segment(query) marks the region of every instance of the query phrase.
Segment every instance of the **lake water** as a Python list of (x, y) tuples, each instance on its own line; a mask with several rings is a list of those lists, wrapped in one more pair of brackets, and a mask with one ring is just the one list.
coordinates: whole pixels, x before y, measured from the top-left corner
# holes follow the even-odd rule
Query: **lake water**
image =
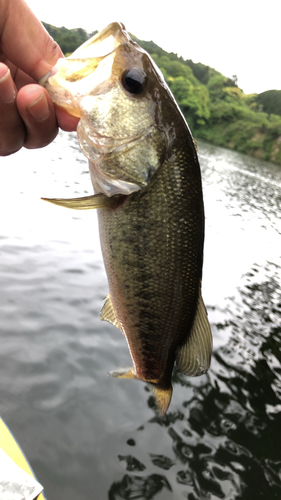
[(199, 147), (206, 216), (206, 231), (203, 292), (214, 337), (214, 351), (209, 374), (193, 379), (175, 373), (173, 398), (165, 419), (156, 416), (151, 390), (144, 384), (129, 380), (118, 380), (108, 377), (107, 371), (131, 364), (128, 348), (120, 331), (98, 318), (108, 288), (99, 245), (96, 215), (94, 211), (76, 212), (53, 206), (40, 200), (40, 196), (51, 197), (83, 196), (92, 193), (86, 161), (78, 147), (75, 135), (63, 133), (46, 149), (34, 151), (24, 150), (0, 161), (0, 413), (19, 441), (45, 490), (48, 500), (152, 500), (281, 499), (281, 167), (200, 142)]

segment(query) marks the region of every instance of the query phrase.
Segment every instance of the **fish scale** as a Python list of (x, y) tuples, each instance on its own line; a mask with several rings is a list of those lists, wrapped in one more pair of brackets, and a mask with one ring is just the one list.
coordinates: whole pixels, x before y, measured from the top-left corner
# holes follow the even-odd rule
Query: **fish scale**
[[(160, 167), (145, 190), (132, 194), (123, 206), (118, 210), (98, 209), (101, 244), (109, 285), (110, 295), (113, 301), (115, 314), (128, 341), (136, 369), (136, 375), (143, 380), (157, 380), (162, 389), (170, 387), (170, 377), (175, 357), (175, 349), (185, 342), (193, 322), (199, 295), (202, 263), (203, 227), (203, 209), (202, 200), (196, 198), (197, 203), (188, 203), (186, 185), (194, 185), (194, 191), (201, 189), (200, 170), (191, 167), (187, 168), (185, 160), (187, 154), (180, 150), (179, 161), (172, 164), (167, 162)], [(190, 238), (190, 233), (194, 234), (195, 225), (199, 238)], [(139, 231), (133, 230), (137, 220), (140, 227)], [(177, 159), (177, 148), (173, 154)], [(155, 358), (155, 365), (150, 361)], [(140, 360), (139, 351), (143, 354)]]

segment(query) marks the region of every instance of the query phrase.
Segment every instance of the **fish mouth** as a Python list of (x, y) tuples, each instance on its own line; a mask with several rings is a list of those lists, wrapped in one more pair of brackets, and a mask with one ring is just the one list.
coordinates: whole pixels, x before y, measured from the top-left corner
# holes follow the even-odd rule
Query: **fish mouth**
[(94, 58), (98, 59), (106, 56), (113, 52), (120, 44), (124, 43), (129, 40), (131, 41), (129, 36), (123, 23), (117, 22), (113, 22), (106, 27), (91, 38), (85, 42), (70, 55), (67, 59), (83, 59)]
[(110, 81), (111, 72), (115, 51), (121, 45), (129, 41), (133, 43), (126, 31), (125, 27), (122, 23), (114, 22), (109, 25), (79, 47), (68, 58), (60, 58), (50, 72), (43, 76), (38, 83), (46, 88), (50, 94), (53, 102), (66, 110), (72, 115), (77, 117), (81, 117), (80, 102), (82, 96), (97, 94), (97, 90), (106, 80)]

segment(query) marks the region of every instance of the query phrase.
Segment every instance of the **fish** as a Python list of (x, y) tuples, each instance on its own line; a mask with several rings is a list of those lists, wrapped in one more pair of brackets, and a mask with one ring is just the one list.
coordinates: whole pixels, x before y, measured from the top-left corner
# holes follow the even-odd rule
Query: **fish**
[(68, 58), (60, 59), (52, 70), (39, 81), (48, 91), (54, 103), (80, 119), (76, 130), (80, 148), (89, 161), (89, 168), (94, 194), (86, 197), (69, 199), (44, 199), (57, 205), (81, 210), (97, 209), (100, 240), (109, 289), (99, 317), (120, 329), (126, 339), (132, 360), (132, 367), (117, 369), (108, 373), (113, 377), (142, 380), (152, 388), (158, 414), (164, 416), (170, 404), (173, 389), (171, 380), (174, 367), (186, 376), (200, 376), (209, 369), (212, 349), (212, 334), (201, 292), (204, 237), (204, 210), (201, 174), (196, 145), (186, 121), (160, 70), (146, 51), (133, 40), (122, 23), (114, 22), (83, 44)]

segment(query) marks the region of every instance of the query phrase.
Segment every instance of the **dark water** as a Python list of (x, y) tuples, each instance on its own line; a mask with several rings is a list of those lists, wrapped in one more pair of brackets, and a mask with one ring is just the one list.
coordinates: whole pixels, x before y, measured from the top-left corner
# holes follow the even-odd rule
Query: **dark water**
[(107, 287), (99, 246), (95, 212), (73, 212), (41, 202), (40, 196), (82, 196), (92, 192), (86, 162), (80, 153), (73, 135), (63, 134), (49, 147), (40, 151), (25, 151), (1, 160), (0, 205), (0, 413), (18, 439), (45, 490), (48, 500), (126, 500), (281, 499), (281, 222), (281, 168), (222, 149), (199, 143), (206, 211), (206, 237), (203, 292), (214, 336), (214, 350), (210, 372), (197, 380), (174, 374), (174, 395), (167, 416), (163, 419), (156, 417), (151, 390), (140, 382), (110, 379), (106, 372), (117, 367), (130, 365), (130, 358), (124, 338), (116, 328), (99, 320), (99, 313)]

